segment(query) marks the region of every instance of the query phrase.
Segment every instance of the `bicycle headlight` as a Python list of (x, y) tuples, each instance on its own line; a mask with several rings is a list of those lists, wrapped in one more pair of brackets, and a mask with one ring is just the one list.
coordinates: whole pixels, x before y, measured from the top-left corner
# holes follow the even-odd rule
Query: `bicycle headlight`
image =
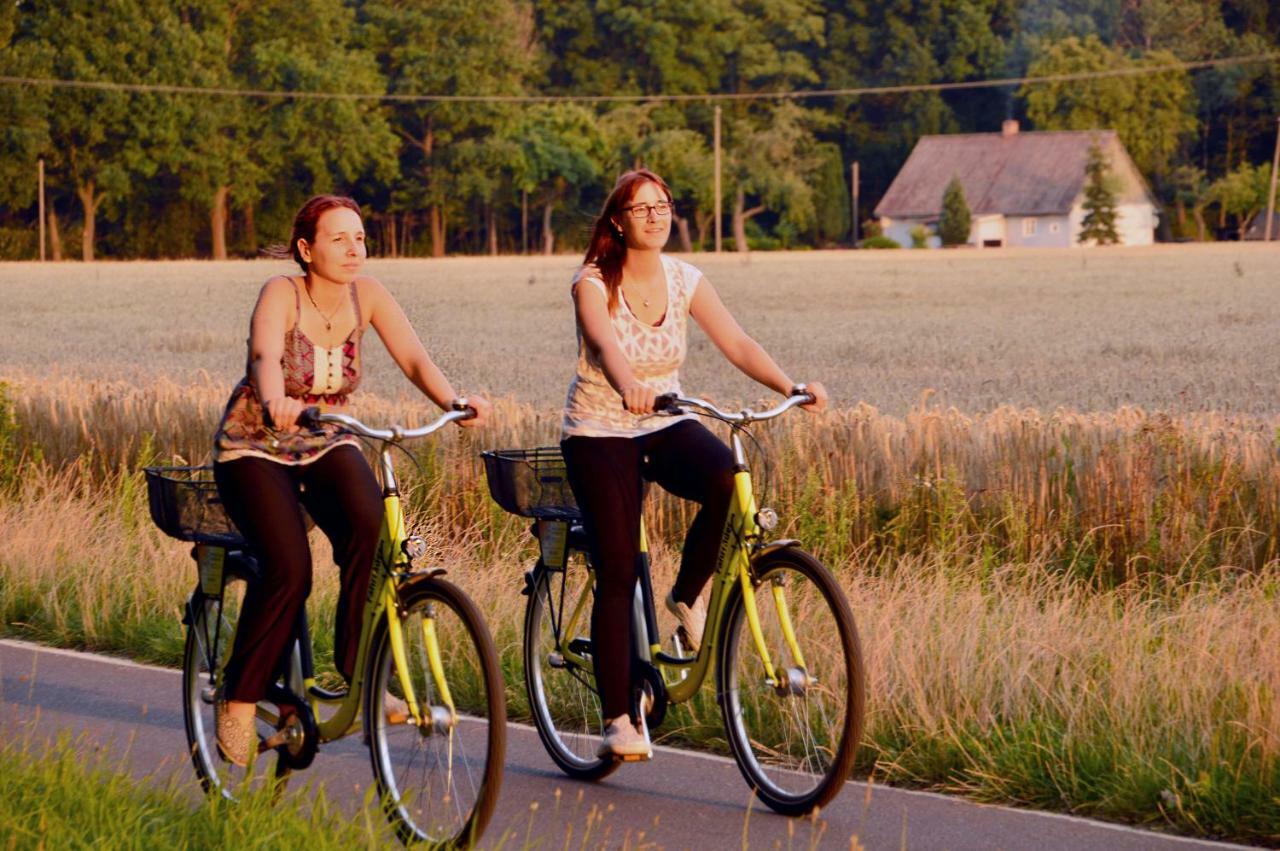
[(427, 550), (427, 546), (425, 541), (421, 536), (414, 535), (405, 539), (402, 545), (402, 550), (407, 557), (411, 559), (419, 558), (425, 555)]
[(772, 531), (778, 524), (778, 514), (774, 509), (766, 507), (758, 510), (755, 516), (756, 523), (763, 531)]

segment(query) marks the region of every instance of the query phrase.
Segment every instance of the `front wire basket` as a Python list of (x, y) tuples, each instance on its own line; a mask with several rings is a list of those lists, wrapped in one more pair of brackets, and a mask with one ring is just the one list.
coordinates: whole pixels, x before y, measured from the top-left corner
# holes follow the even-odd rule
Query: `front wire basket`
[(490, 493), (495, 502), (505, 510), (516, 515), (541, 519), (574, 520), (579, 518), (579, 511), (567, 478), (565, 463), (558, 447), (539, 447), (530, 449), (489, 450), (482, 453)]
[(244, 542), (226, 512), (218, 494), (210, 466), (182, 467), (144, 467), (147, 482), (150, 513), (154, 524), (167, 535), (185, 541), (226, 546), (241, 546)]

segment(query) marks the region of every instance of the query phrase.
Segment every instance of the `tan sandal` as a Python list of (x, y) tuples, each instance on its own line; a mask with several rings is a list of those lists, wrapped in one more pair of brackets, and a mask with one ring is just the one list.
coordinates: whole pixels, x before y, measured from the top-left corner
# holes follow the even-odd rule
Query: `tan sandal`
[(214, 705), (216, 725), (216, 743), (218, 751), (223, 760), (239, 767), (247, 767), (252, 757), (256, 754), (258, 738), (252, 724), (246, 724), (238, 720), (228, 712), (228, 702), (224, 700), (216, 700)]

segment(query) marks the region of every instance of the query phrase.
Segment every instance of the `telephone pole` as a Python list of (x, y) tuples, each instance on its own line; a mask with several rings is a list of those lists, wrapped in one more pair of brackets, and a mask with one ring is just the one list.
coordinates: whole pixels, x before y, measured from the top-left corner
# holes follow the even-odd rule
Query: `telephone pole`
[(721, 221), (722, 215), (721, 202), (721, 106), (716, 105), (714, 109), (713, 141), (714, 157), (714, 247), (715, 253), (720, 253), (722, 249), (722, 229)]
[(858, 217), (859, 201), (860, 168), (859, 161), (853, 161), (851, 171), (851, 231), (853, 248), (857, 247), (859, 236), (859, 222)]
[(41, 262), (46, 261), (45, 234), (45, 192), (44, 163), (43, 158), (38, 158), (38, 198), (39, 238), (39, 257)]
[(1277, 172), (1280, 167), (1280, 118), (1277, 118), (1277, 135), (1270, 179), (1269, 196), (1264, 233), (1264, 240), (1269, 243), (1272, 239), (1273, 224), (1277, 186)]

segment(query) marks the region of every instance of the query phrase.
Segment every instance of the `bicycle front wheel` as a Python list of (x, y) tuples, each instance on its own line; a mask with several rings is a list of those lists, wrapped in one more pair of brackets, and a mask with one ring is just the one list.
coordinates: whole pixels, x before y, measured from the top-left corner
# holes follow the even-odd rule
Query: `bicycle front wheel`
[[(373, 635), (363, 708), (375, 779), (386, 812), (403, 842), (427, 841), (447, 847), (469, 847), (479, 839), (497, 803), (504, 759), (506, 712), (502, 678), (493, 641), (475, 604), (458, 587), (437, 578), (415, 582), (403, 591), (401, 622), (406, 670), (403, 679), (395, 658), (387, 619), (380, 620)], [(404, 701), (409, 691), (410, 686), (423, 720), (401, 717), (387, 705), (387, 694)]]
[(601, 779), (616, 770), (618, 761), (596, 755), (603, 735), (602, 711), (593, 673), (581, 664), (591, 657), (589, 634), (591, 608), (594, 601), (591, 578), (580, 556), (572, 556), (561, 571), (539, 567), (528, 600), (524, 625), (524, 668), (526, 688), (535, 727), (550, 757), (562, 771), (574, 779), (593, 781)]
[(856, 629), (848, 604), (830, 572), (808, 553), (790, 548), (768, 553), (753, 564), (755, 608), (759, 617), (762, 638), (775, 670), (775, 681), (769, 681), (748, 620), (748, 603), (738, 583), (731, 592), (720, 636), (717, 674), (718, 698), (732, 753), (742, 773), (764, 804), (785, 815), (803, 815), (833, 799), (849, 775), (862, 730), (864, 711), (864, 672)]

